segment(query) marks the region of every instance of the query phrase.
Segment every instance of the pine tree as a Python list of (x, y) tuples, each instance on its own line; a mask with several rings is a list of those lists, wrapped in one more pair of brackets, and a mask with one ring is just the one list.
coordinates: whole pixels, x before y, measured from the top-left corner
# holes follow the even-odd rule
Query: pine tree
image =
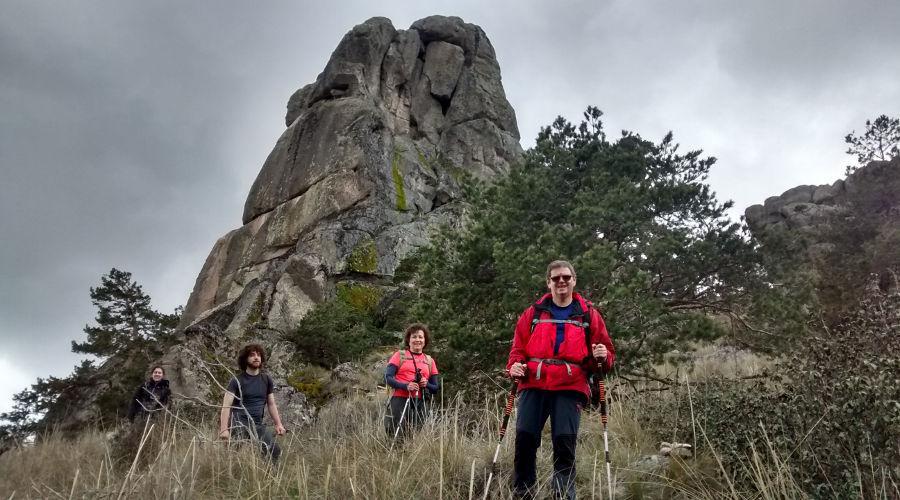
[[(895, 157), (900, 155), (900, 119), (881, 115), (873, 121), (866, 120), (866, 129), (863, 135), (858, 135), (853, 131), (845, 137), (845, 142), (850, 145), (845, 153), (856, 156), (860, 166), (864, 166), (872, 161), (888, 161)], [(851, 166), (847, 166), (848, 174), (856, 169)]]
[(95, 319), (96, 326), (86, 325), (83, 331), (87, 334), (87, 340), (83, 342), (72, 341), (72, 351), (76, 353), (89, 354), (101, 357), (107, 357), (154, 340), (164, 331), (166, 317), (150, 308), (150, 296), (144, 293), (141, 286), (132, 280), (131, 273), (113, 268), (108, 274), (101, 277), (101, 286), (89, 289), (92, 302), (99, 310)]
[[(147, 364), (160, 356), (175, 340), (175, 329), (179, 321), (182, 308), (177, 308), (173, 314), (160, 313), (152, 309), (149, 297), (133, 279), (131, 273), (113, 268), (107, 275), (102, 276), (100, 286), (89, 289), (92, 302), (97, 308), (96, 325), (83, 328), (88, 338), (83, 342), (72, 341), (72, 352), (92, 355), (102, 358), (98, 367), (92, 360), (84, 360), (66, 377), (37, 378), (37, 382), (13, 396), (14, 405), (11, 411), (0, 414), (0, 451), (30, 436), (49, 428), (66, 417), (71, 410), (89, 406), (96, 420), (111, 421), (124, 410), (128, 396), (146, 376)], [(100, 392), (94, 391), (98, 386), (103, 388)], [(86, 394), (94, 394), (89, 401)]]
[(716, 338), (730, 329), (745, 329), (744, 309), (754, 289), (767, 289), (762, 261), (740, 224), (729, 221), (725, 214), (732, 204), (718, 202), (705, 180), (716, 159), (702, 157), (702, 151), (679, 152), (671, 133), (655, 144), (627, 131), (616, 141), (606, 140), (599, 109), (590, 107), (578, 127), (561, 118), (543, 130), (521, 164), (494, 185), (469, 187), (465, 226), (461, 229), (445, 228), (397, 274), (417, 284), (408, 319), (428, 322), (436, 326), (435, 345), (443, 366), (462, 376), (503, 367), (517, 315), (544, 292), (546, 263), (557, 258), (571, 261), (577, 270), (577, 289), (601, 309), (618, 349), (622, 373), (641, 373), (672, 349), (685, 349), (691, 340)]

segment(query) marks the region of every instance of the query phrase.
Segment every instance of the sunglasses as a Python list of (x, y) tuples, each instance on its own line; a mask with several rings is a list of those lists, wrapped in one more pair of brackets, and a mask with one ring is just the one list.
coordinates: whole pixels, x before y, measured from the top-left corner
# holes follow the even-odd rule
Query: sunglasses
[(551, 276), (550, 279), (553, 283), (559, 283), (560, 281), (561, 280), (567, 283), (574, 277), (571, 275), (558, 275), (556, 276)]

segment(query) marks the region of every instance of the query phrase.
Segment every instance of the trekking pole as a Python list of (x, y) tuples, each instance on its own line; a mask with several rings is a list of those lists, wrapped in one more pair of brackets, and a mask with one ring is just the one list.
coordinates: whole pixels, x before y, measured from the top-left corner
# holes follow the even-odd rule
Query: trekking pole
[(405, 415), (410, 404), (410, 399), (408, 396), (405, 403), (398, 423), (395, 432), (391, 445), (390, 449), (391, 451), (396, 441), (402, 426)]
[[(390, 450), (392, 450), (401, 429), (406, 412), (410, 405), (410, 402), (412, 398), (408, 396), (405, 404), (393, 438), (391, 445)], [(418, 384), (421, 379), (421, 375), (420, 371), (416, 367), (415, 378), (415, 382)], [(414, 394), (418, 395), (418, 387)]]
[(502, 442), (506, 432), (508, 423), (512, 410), (516, 396), (518, 387), (518, 379), (513, 379), (512, 386), (508, 396), (503, 418), (499, 433), (499, 437), (487, 483), (486, 482), (483, 498), (483, 500), (487, 498), (489, 491), (489, 487), (491, 483), (493, 475), (497, 472), (497, 463)]
[(609, 496), (610, 500), (613, 500), (613, 487), (611, 477), (611, 465), (609, 449), (607, 424), (608, 420), (607, 409), (607, 404), (605, 386), (605, 380), (601, 377), (599, 381), (600, 410), (601, 414), (601, 419), (603, 430), (605, 458)]

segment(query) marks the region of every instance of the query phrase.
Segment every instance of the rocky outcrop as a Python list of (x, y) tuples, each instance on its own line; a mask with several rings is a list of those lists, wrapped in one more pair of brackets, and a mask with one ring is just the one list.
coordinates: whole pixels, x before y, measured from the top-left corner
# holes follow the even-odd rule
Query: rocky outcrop
[[(409, 30), (396, 30), (386, 18), (373, 18), (357, 26), (343, 37), (317, 80), (297, 90), (288, 100), (285, 130), (263, 164), (247, 198), (240, 227), (223, 236), (214, 245), (200, 273), (185, 308), (180, 327), (189, 335), (223, 336), (235, 345), (247, 339), (288, 334), (314, 305), (335, 296), (342, 283), (377, 287), (387, 284), (399, 263), (408, 253), (425, 243), (429, 226), (456, 220), (459, 210), (460, 179), (466, 175), (486, 180), (505, 173), (521, 154), (515, 114), (505, 96), (493, 47), (482, 29), (455, 17), (432, 16), (415, 22)], [(172, 368), (188, 373), (195, 368), (186, 352), (166, 357)], [(200, 395), (205, 390), (189, 387), (200, 375), (183, 375), (182, 393)], [(206, 340), (191, 351), (201, 351), (217, 341)]]
[[(374, 17), (345, 34), (318, 80), (298, 90), (288, 102), (287, 127), (264, 163), (245, 203), (243, 226), (223, 236), (212, 249), (184, 311), (183, 328), (207, 317), (211, 312), (226, 309), (236, 318), (244, 308), (234, 303), (267, 281), (271, 286), (269, 307), (258, 314), (271, 325), (290, 328), (310, 307), (331, 294), (335, 279), (354, 275), (389, 276), (405, 254), (423, 243), (426, 226), (451, 216), (459, 191), (458, 178), (464, 173), (483, 179), (504, 173), (521, 152), (514, 112), (505, 97), (493, 48), (482, 30), (455, 17), (434, 16), (415, 22), (409, 30), (395, 30), (387, 19)], [(351, 265), (353, 251), (366, 252), (375, 245), (370, 260)]]
[(846, 205), (852, 201), (857, 204), (866, 205), (868, 199), (879, 198), (881, 188), (895, 185), (900, 179), (900, 156), (890, 161), (874, 161), (850, 174), (846, 179), (838, 180), (829, 185), (803, 185), (792, 188), (777, 196), (767, 198), (763, 204), (752, 205), (745, 210), (745, 219), (750, 229), (755, 232), (764, 232), (767, 228), (782, 227), (816, 234), (818, 227), (827, 223), (830, 218), (845, 211)]
[[(745, 210), (745, 219), (750, 230), (757, 236), (763, 236), (769, 231), (775, 229), (802, 236), (806, 242), (810, 257), (815, 259), (828, 253), (833, 246), (828, 233), (835, 221), (850, 217), (855, 213), (874, 211), (886, 216), (887, 220), (898, 220), (900, 209), (896, 187), (900, 185), (900, 156), (890, 161), (875, 161), (856, 170), (845, 178), (828, 185), (801, 185), (788, 190), (780, 195), (767, 198), (764, 203), (751, 206)], [(888, 224), (889, 228), (894, 228), (897, 224)]]

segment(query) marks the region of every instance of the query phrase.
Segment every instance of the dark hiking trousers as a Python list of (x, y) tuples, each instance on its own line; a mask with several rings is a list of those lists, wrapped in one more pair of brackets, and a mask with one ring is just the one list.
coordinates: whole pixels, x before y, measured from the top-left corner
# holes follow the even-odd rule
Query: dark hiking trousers
[(276, 464), (281, 454), (281, 449), (277, 443), (273, 431), (263, 424), (256, 424), (251, 421), (248, 422), (240, 419), (236, 419), (232, 421), (231, 435), (233, 440), (248, 440), (258, 442), (263, 456), (269, 459)]
[(552, 483), (554, 496), (558, 498), (575, 499), (575, 462), (576, 440), (580, 422), (580, 417), (585, 398), (582, 393), (574, 391), (551, 391), (536, 389), (526, 389), (519, 395), (515, 450), (513, 486), (517, 496), (521, 498), (533, 498), (536, 481), (536, 455), (541, 443), (541, 433), (549, 416), (551, 423), (551, 433), (553, 448), (553, 472)]
[[(419, 427), (424, 421), (426, 413), (426, 408), (425, 401), (420, 398), (408, 399), (404, 397), (392, 396), (389, 401), (389, 404), (384, 419), (384, 423), (385, 429), (389, 437), (393, 438), (398, 426), (401, 425), (401, 416), (403, 428), (400, 433), (400, 437), (408, 434), (411, 430)], [(406, 409), (406, 415), (402, 414), (407, 401), (409, 401), (409, 405)]]

